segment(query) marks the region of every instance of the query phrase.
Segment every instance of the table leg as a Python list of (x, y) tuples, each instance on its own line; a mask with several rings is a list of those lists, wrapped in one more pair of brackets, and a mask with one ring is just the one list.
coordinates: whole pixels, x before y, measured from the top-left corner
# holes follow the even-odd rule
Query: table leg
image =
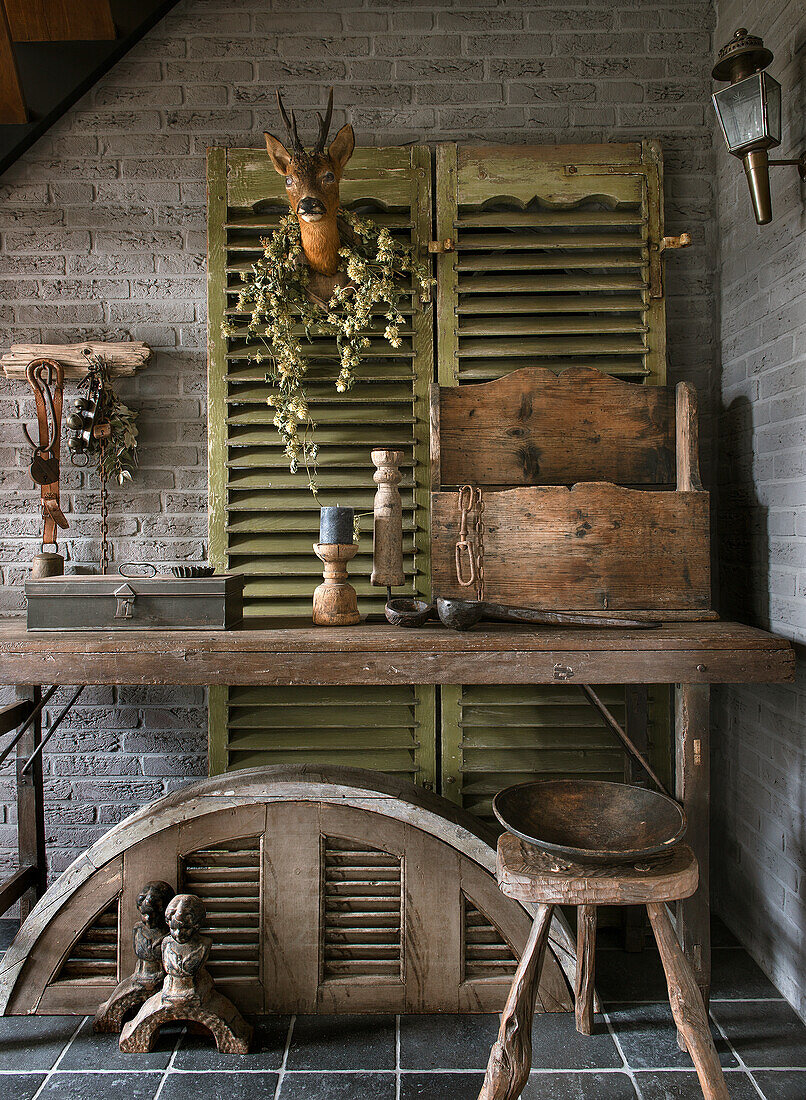
[(594, 1016), (594, 994), (595, 954), (597, 919), (597, 906), (584, 904), (577, 907), (577, 964), (575, 990), (575, 1012), (576, 1028), (581, 1034), (592, 1035)]
[(685, 809), (688, 825), (686, 840), (695, 853), (699, 864), (699, 887), (694, 896), (679, 903), (677, 907), (677, 932), (681, 947), (695, 974), (706, 1008), (709, 1002), (711, 967), (709, 875), (710, 789), (709, 747), (710, 741), (710, 685), (689, 683), (675, 686), (676, 794)]
[[(42, 758), (40, 754), (27, 772), (23, 773), (23, 766), (40, 743), (42, 731), (41, 714), (38, 714), (16, 746), (16, 777), (18, 832), (18, 858), (20, 867), (32, 866), (36, 869), (37, 877), (36, 885), (20, 898), (20, 914), (23, 922), (46, 888), (46, 858)], [(23, 689), (35, 707), (40, 701), (42, 689), (37, 686), (32, 689)]]
[(531, 1034), (537, 993), (553, 910), (553, 905), (539, 905), (529, 937), (519, 964), (502, 1014), (498, 1037), (492, 1048), (479, 1100), (516, 1100), (527, 1083), (531, 1066), (532, 1048)]
[(648, 903), (647, 909), (666, 975), (670, 1004), (675, 1022), (694, 1063), (705, 1100), (729, 1100), (729, 1095), (710, 1029), (707, 1012), (694, 975), (679, 945), (664, 903)]

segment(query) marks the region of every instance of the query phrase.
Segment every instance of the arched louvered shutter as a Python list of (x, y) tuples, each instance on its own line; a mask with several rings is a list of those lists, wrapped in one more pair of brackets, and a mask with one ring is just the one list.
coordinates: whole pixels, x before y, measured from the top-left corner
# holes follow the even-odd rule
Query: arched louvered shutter
[[(234, 309), (241, 274), (262, 254), (260, 239), (269, 235), (287, 209), (284, 186), (263, 150), (213, 149), (208, 158), (209, 212), (209, 371), (210, 561), (245, 576), (245, 620), (276, 618), (310, 623), (312, 592), (321, 579), (322, 566), (311, 550), (318, 536), (320, 504), (349, 503), (359, 512), (371, 513), (375, 489), (370, 451), (376, 445), (399, 446), (405, 453), (402, 484), (406, 593), (428, 595), (428, 387), (433, 375), (433, 306), (412, 295), (406, 305), (402, 348), (392, 349), (380, 333), (373, 337), (352, 390), (336, 393), (337, 356), (334, 341), (316, 341), (308, 347), (310, 408), (317, 424), (319, 503), (309, 492), (306, 472), (291, 474), (266, 401), (265, 366), (249, 362), (244, 319)], [(234, 768), (292, 762), (328, 762), (374, 768), (431, 786), (435, 778), (434, 688), (210, 689), (210, 773)], [(427, 258), (431, 221), (430, 153), (426, 148), (357, 148), (340, 187), (343, 206), (367, 213)], [(382, 612), (386, 592), (369, 584), (372, 549), (371, 522), (367, 516), (358, 555), (349, 567), (362, 613)], [(235, 324), (236, 334), (226, 341), (220, 331), (225, 316)]]
[[(662, 158), (656, 142), (611, 145), (470, 147), (442, 144), (437, 151), (437, 239), (451, 243), (437, 258), (437, 379), (443, 387), (488, 381), (530, 364), (560, 371), (570, 366), (591, 366), (629, 381), (665, 382), (665, 316), (660, 266), (662, 226)], [(490, 800), (500, 788), (532, 778), (573, 775), (622, 780), (626, 761), (618, 741), (577, 688), (545, 686), (507, 688), (454, 685), (441, 688), (441, 793), (493, 823)], [(624, 721), (624, 689), (609, 686), (599, 689), (613, 713)], [(665, 721), (663, 704), (651, 709), (654, 743), (663, 741)]]

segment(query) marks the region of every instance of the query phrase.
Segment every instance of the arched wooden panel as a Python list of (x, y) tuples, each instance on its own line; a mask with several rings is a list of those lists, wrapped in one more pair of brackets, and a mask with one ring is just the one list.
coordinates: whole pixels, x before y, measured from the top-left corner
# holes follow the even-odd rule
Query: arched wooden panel
[[(210, 968), (220, 989), (245, 1012), (472, 1012), (500, 1010), (509, 987), (512, 970), (528, 935), (531, 914), (496, 889), (493, 839), (478, 821), (445, 800), (387, 776), (358, 770), (277, 767), (253, 769), (201, 782), (157, 802), (118, 825), (70, 867), (34, 909), (0, 965), (0, 1006), (4, 1013), (93, 1013), (119, 977), (134, 969), (130, 930), (138, 917), (135, 901), (146, 880), (161, 878), (204, 899), (208, 909), (207, 932), (213, 939)], [(555, 957), (548, 958), (539, 996), (544, 1011), (570, 1008), (568, 989)], [(108, 946), (111, 906), (119, 912), (119, 963), (111, 975)]]

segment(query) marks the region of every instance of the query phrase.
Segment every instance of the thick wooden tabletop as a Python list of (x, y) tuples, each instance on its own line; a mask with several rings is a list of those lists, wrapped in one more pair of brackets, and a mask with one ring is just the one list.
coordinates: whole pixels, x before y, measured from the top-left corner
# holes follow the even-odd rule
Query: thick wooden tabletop
[(665, 623), (651, 630), (526, 627), (499, 624), (458, 634), (436, 623), (414, 630), (370, 622), (347, 628), (280, 626), (221, 631), (165, 630), (27, 633), (23, 620), (0, 620), (0, 684), (149, 684), (296, 685), (407, 684), (674, 683), (786, 682), (794, 678), (794, 653), (789, 641), (755, 628), (728, 622)]

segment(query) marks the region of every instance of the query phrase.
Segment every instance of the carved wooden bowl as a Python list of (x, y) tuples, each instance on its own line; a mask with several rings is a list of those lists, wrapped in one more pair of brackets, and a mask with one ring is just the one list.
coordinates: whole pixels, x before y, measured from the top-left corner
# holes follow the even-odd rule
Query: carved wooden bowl
[(493, 809), (497, 818), (507, 830), (538, 847), (568, 860), (584, 862), (632, 862), (667, 851), (682, 838), (686, 830), (686, 816), (680, 805), (664, 793), (619, 783), (579, 779), (554, 779), (528, 782), (510, 787), (498, 793), (493, 800)]

